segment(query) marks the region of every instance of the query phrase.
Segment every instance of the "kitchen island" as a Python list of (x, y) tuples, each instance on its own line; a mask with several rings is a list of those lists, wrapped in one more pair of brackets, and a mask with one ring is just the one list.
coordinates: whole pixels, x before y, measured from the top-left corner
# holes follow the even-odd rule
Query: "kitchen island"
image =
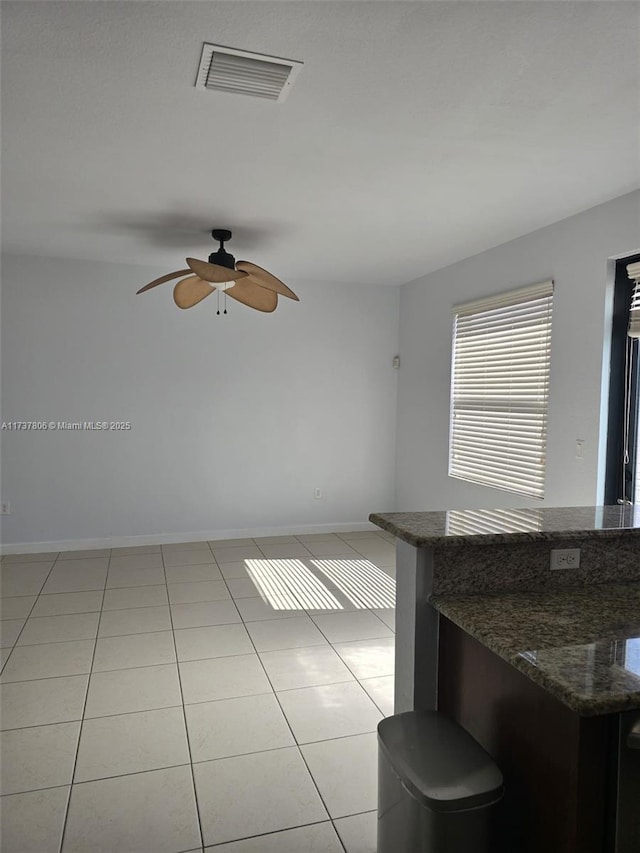
[[(371, 515), (370, 520), (397, 536), (396, 711), (435, 707), (460, 722), (494, 757), (506, 777), (506, 795), (497, 820), (495, 849), (509, 853), (548, 851), (555, 853), (638, 853), (640, 849), (640, 755), (634, 730), (640, 723), (640, 521), (633, 506)], [(550, 570), (551, 549), (579, 549), (580, 568)]]

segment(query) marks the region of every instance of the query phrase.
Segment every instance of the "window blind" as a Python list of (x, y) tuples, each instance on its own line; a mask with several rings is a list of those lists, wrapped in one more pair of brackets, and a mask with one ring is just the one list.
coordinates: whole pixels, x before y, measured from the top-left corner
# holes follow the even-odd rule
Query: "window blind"
[(627, 265), (627, 273), (629, 278), (635, 282), (632, 293), (629, 322), (628, 336), (632, 338), (640, 338), (640, 263), (636, 263)]
[(451, 398), (449, 476), (541, 499), (544, 493), (549, 384), (553, 281), (546, 281), (535, 285), (455, 307)]

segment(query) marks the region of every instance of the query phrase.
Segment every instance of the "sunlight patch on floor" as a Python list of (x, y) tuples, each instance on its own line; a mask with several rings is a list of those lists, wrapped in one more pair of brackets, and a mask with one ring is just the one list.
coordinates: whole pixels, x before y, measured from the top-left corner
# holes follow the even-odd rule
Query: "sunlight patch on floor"
[(374, 608), (391, 608), (395, 606), (395, 580), (368, 560), (336, 559), (319, 559), (311, 561), (349, 600), (357, 609)]
[(317, 577), (299, 559), (245, 559), (245, 565), (250, 576), (262, 598), (276, 610), (312, 609), (342, 610), (343, 606)]

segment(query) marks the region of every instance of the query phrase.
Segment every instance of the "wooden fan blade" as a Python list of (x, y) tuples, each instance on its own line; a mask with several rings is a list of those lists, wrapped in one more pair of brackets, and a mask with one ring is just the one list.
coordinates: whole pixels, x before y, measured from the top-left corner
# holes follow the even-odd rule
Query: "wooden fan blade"
[(300, 301), (296, 294), (281, 281), (264, 269), (248, 261), (238, 261), (235, 268), (246, 272), (251, 276), (251, 280), (262, 287), (297, 301)]
[(186, 269), (171, 273), (156, 279), (143, 287), (138, 291), (136, 295), (142, 293), (159, 285), (171, 280), (185, 275), (190, 273), (190, 269)]
[(267, 312), (273, 312), (277, 306), (278, 297), (276, 293), (263, 287), (250, 280), (239, 280), (230, 288), (225, 291), (227, 295), (246, 305), (260, 311)]
[(179, 308), (186, 309), (192, 307), (197, 304), (217, 289), (213, 287), (208, 283), (196, 276), (192, 276), (181, 281), (175, 286), (173, 294), (174, 301)]
[(237, 280), (246, 276), (247, 273), (242, 272), (215, 264), (211, 264), (207, 262), (192, 258), (187, 258), (186, 261), (192, 272), (205, 281), (220, 283)]

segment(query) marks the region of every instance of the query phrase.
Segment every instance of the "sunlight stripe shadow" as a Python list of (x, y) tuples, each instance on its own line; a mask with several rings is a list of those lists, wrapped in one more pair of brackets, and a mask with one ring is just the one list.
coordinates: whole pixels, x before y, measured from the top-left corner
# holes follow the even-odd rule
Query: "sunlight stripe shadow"
[(343, 610), (343, 606), (317, 577), (299, 559), (245, 559), (245, 564), (251, 579), (265, 602), (277, 610), (287, 610), (310, 609)]
[(328, 578), (349, 600), (357, 609), (374, 608), (395, 608), (395, 581), (388, 575), (368, 560), (333, 559), (311, 560), (312, 564)]

